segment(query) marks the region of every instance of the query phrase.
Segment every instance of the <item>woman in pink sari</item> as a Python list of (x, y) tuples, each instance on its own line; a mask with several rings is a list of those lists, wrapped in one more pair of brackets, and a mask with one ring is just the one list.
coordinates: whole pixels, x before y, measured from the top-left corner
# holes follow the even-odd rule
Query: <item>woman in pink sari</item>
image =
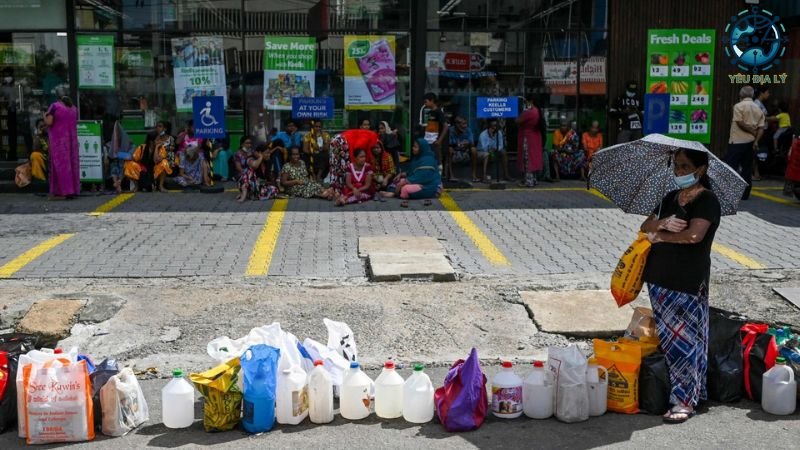
[(61, 100), (52, 104), (45, 115), (45, 121), (48, 126), (50, 166), (49, 181), (51, 198), (74, 198), (80, 193), (80, 174), (77, 131), (77, 111), (69, 97), (65, 96)]
[(534, 103), (533, 96), (529, 95), (526, 99), (526, 104), (525, 111), (516, 119), (519, 126), (518, 137), (518, 150), (516, 160), (517, 170), (524, 175), (523, 184), (527, 187), (533, 187), (537, 184), (535, 174), (543, 170), (543, 152), (542, 137), (539, 126), (541, 111)]

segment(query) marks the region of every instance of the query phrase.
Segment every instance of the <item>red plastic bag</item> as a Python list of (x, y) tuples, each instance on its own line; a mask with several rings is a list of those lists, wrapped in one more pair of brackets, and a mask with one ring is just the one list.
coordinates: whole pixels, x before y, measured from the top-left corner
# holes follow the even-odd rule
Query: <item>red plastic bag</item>
[(744, 390), (750, 400), (760, 401), (762, 392), (762, 378), (764, 373), (774, 366), (778, 353), (778, 347), (774, 336), (768, 334), (768, 325), (764, 324), (756, 324), (748, 323), (741, 327), (743, 351), (744, 371)]
[(469, 431), (479, 428), (483, 423), (486, 417), (488, 409), (488, 397), (486, 389), (486, 378), (481, 369), (477, 352), (474, 347), (466, 361), (458, 360), (451, 367), (444, 381), (444, 385), (435, 391), (435, 406), (437, 415), (445, 429), (450, 432)]
[(792, 146), (787, 163), (787, 167), (785, 175), (786, 180), (795, 183), (800, 183), (800, 138), (795, 137), (792, 142)]

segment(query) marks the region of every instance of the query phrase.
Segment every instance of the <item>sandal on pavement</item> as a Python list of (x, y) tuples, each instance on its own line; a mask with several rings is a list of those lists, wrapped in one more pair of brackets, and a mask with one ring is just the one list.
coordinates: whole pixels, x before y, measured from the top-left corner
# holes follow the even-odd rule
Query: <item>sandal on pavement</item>
[(409, 206), (409, 202), (407, 201), (402, 201), (400, 204), (400, 206), (404, 208), (408, 208)]
[(669, 410), (663, 417), (663, 422), (670, 424), (678, 424), (686, 422), (687, 420), (695, 415), (695, 411), (686, 407), (682, 405), (676, 405)]

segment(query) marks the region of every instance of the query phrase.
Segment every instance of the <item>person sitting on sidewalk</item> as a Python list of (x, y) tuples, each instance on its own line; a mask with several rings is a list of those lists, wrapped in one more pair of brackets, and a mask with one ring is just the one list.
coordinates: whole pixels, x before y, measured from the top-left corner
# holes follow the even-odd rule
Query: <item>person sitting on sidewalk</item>
[(197, 145), (191, 143), (184, 151), (180, 159), (179, 168), (179, 174), (175, 180), (178, 184), (184, 187), (193, 187), (203, 185), (210, 186), (209, 173), (208, 166), (202, 153)]
[(29, 158), (31, 166), (31, 173), (32, 177), (43, 182), (47, 180), (48, 162), (48, 144), (47, 127), (43, 119), (38, 119), (36, 122), (36, 133), (34, 137), (33, 148)]
[(445, 170), (447, 179), (451, 181), (455, 180), (453, 169), (453, 162), (460, 163), (471, 159), (472, 173), (472, 182), (480, 182), (476, 175), (478, 158), (472, 131), (468, 126), (467, 122), (463, 117), (457, 116), (454, 120), (455, 126), (448, 137), (449, 145)]
[[(248, 199), (253, 200), (264, 200), (275, 198), (278, 193), (278, 188), (268, 180), (269, 176), (268, 149), (266, 144), (262, 143), (253, 151), (246, 152), (244, 168), (239, 179), (239, 189), (240, 193), (236, 200), (241, 203)], [(251, 140), (252, 138), (248, 136), (246, 142)]]
[(360, 203), (372, 199), (375, 193), (375, 189), (373, 177), (374, 174), (371, 165), (367, 163), (366, 149), (358, 149), (354, 151), (354, 160), (349, 163), (345, 181), (345, 186), (342, 193), (336, 200), (336, 206), (342, 206), (346, 204)]
[(556, 180), (560, 179), (564, 175), (571, 176), (580, 173), (583, 179), (585, 179), (585, 175), (583, 171), (585, 163), (584, 151), (579, 148), (579, 140), (577, 132), (572, 128), (566, 119), (561, 119), (560, 128), (555, 131), (553, 137), (554, 154), (553, 158), (556, 165)]
[[(591, 124), (589, 130), (583, 133), (581, 137), (581, 141), (586, 157), (586, 164), (590, 170), (593, 155), (603, 147), (603, 137), (599, 127), (599, 122), (595, 120)], [(585, 168), (581, 169), (582, 178), (584, 178), (586, 173)]]
[(375, 161), (374, 178), (377, 193), (376, 200), (383, 200), (382, 193), (387, 191), (393, 184), (397, 171), (394, 161), (391, 154), (385, 150), (382, 143), (380, 141), (372, 148), (373, 160)]
[(477, 159), (483, 161), (483, 180), (487, 181), (487, 172), (489, 157), (493, 152), (496, 156), (496, 161), (501, 165), (503, 179), (508, 179), (507, 168), (507, 157), (505, 149), (505, 143), (503, 133), (499, 129), (497, 120), (491, 120), (488, 126), (479, 136)]
[(441, 176), (436, 166), (436, 156), (426, 140), (419, 138), (412, 145), (412, 155), (410, 160), (404, 167), (404, 171), (397, 175), (395, 192), (385, 195), (389, 197), (399, 195), (403, 200), (400, 207), (409, 207), (408, 199), (425, 199), (423, 205), (428, 206), (432, 204), (430, 199), (436, 197), (441, 193), (442, 187)]
[(294, 197), (301, 198), (311, 198), (315, 197), (330, 200), (333, 198), (333, 188), (326, 189), (310, 175), (304, 161), (302, 160), (300, 148), (295, 146), (290, 149), (289, 160), (283, 167), (280, 174), (280, 183), (282, 187), (286, 189), (286, 193)]

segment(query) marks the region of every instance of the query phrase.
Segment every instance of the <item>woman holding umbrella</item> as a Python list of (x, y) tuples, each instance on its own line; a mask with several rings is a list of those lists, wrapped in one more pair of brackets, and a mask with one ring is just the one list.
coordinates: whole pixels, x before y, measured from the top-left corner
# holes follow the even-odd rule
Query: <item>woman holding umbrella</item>
[(641, 227), (652, 244), (642, 279), (647, 282), (661, 348), (665, 354), (671, 386), (670, 402), (674, 405), (664, 416), (664, 422), (675, 423), (684, 422), (694, 415), (697, 404), (706, 398), (706, 378), (708, 343), (708, 290), (711, 261), (710, 252), (721, 215), (720, 201), (713, 190), (707, 173), (709, 168), (709, 152), (679, 148), (674, 155), (674, 183), (679, 189), (668, 193)]

